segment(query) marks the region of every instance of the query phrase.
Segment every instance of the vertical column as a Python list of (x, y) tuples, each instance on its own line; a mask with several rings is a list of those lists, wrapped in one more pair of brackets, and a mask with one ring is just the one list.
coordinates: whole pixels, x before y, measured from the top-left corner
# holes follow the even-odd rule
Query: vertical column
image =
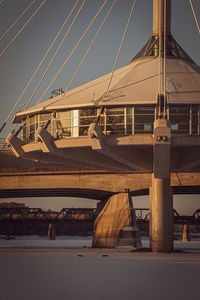
[(185, 242), (190, 241), (190, 239), (189, 226), (186, 224), (183, 225), (183, 226), (182, 241)]
[(172, 193), (170, 185), (170, 178), (155, 178), (153, 173), (152, 178), (151, 201), (151, 216), (150, 235), (151, 235), (150, 239), (150, 243), (152, 252), (169, 252), (173, 251), (173, 204)]
[(152, 188), (153, 187), (149, 188), (149, 246), (151, 250), (152, 248)]
[(51, 224), (51, 222), (48, 226), (48, 232), (47, 239), (50, 240), (55, 240), (55, 224)]
[(153, 252), (169, 252), (173, 251), (173, 207), (172, 190), (170, 184), (170, 164), (171, 142), (171, 132), (170, 125), (168, 121), (164, 119), (159, 119), (154, 122), (154, 159), (153, 163), (152, 186), (150, 192), (150, 246)]

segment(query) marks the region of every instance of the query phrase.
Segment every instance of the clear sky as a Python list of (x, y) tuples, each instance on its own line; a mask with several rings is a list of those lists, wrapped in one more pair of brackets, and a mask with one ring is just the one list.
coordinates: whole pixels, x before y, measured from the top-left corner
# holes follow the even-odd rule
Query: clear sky
[[(9, 49), (0, 58), (0, 99), (1, 103), (0, 118), (0, 124), (2, 124), (13, 106), (19, 97), (37, 67), (74, 4), (76, 0), (47, 0), (45, 4)], [(106, 73), (111, 72), (117, 52), (133, 1), (127, 0), (118, 0), (108, 20), (104, 26), (102, 32), (95, 43), (73, 84), (72, 88), (98, 77)], [(152, 8), (153, 0), (137, 0), (134, 13), (132, 18), (124, 45), (118, 63), (117, 68), (127, 64), (137, 53), (148, 39), (152, 32)], [(172, 0), (172, 33), (178, 42), (192, 58), (196, 63), (200, 65), (200, 58), (199, 54), (200, 44), (200, 37), (190, 8), (189, 1), (177, 0)], [(32, 105), (35, 104), (77, 42), (89, 23), (96, 13), (104, 1), (102, 0), (87, 0), (80, 14), (62, 48), (34, 99)], [(107, 4), (95, 23), (73, 56), (47, 94), (46, 99), (48, 98), (51, 91), (60, 87), (65, 89), (71, 79), (76, 68), (99, 27), (101, 22), (113, 1), (109, 0)], [(31, 2), (33, 0), (0, 0), (0, 37)], [(5, 38), (0, 41), (0, 54), (14, 36), (42, 2), (42, 0), (37, 0), (27, 14), (17, 24)], [(66, 26), (63, 33), (48, 57), (33, 83), (28, 90), (20, 104), (26, 103), (50, 60), (56, 50), (56, 47), (63, 37), (77, 10), (77, 8)], [(193, 3), (200, 23), (200, 0), (193, 0)], [(9, 122), (7, 126), (0, 137), (6, 137), (14, 125)]]

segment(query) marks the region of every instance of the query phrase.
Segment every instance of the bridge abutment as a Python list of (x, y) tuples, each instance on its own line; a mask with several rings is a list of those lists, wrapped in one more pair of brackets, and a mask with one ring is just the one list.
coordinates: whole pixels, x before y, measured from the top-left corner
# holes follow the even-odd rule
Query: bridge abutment
[(110, 197), (105, 205), (97, 217), (95, 221), (94, 227), (92, 247), (97, 248), (111, 248), (116, 247), (122, 245), (130, 245), (136, 248), (141, 248), (141, 242), (138, 229), (136, 222), (135, 213), (132, 206), (132, 201), (130, 193), (120, 193), (114, 195)]

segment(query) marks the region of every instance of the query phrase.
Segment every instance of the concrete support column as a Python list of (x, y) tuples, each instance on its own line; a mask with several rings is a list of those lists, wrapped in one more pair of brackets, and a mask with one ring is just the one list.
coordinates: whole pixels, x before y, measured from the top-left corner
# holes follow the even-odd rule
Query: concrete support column
[(113, 248), (119, 246), (123, 246), (128, 245), (133, 246), (136, 248), (141, 248), (141, 242), (139, 233), (136, 221), (135, 213), (133, 209), (131, 195), (128, 193), (121, 193), (113, 195), (109, 198), (105, 205), (102, 205), (103, 208), (96, 218), (94, 225), (93, 238), (92, 247), (99, 248)]
[(154, 155), (153, 168), (152, 181), (152, 185), (150, 193), (150, 245), (153, 252), (169, 252), (173, 251), (173, 207), (172, 190), (170, 186), (170, 167), (171, 145), (171, 131), (169, 122), (165, 119), (159, 119), (154, 122), (154, 136), (153, 134), (154, 142), (153, 151)]
[(183, 226), (182, 241), (185, 242), (190, 241), (190, 239), (189, 226), (186, 224), (183, 225)]
[(55, 224), (51, 224), (51, 222), (48, 227), (48, 232), (47, 239), (50, 240), (55, 240)]
[(170, 178), (156, 178), (152, 174), (152, 185), (150, 197), (150, 246), (153, 252), (173, 252), (173, 201), (172, 192), (170, 186)]

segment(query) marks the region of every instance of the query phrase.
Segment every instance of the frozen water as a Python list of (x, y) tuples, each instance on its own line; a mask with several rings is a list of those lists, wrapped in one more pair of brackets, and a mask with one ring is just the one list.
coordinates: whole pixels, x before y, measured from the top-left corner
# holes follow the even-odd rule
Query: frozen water
[(0, 239), (0, 248), (3, 247), (18, 247), (22, 248), (26, 247), (35, 248), (65, 248), (74, 247), (72, 248), (81, 247), (91, 247), (92, 242), (92, 238), (91, 236), (87, 237), (73, 236), (61, 236), (56, 237), (56, 240), (47, 240), (47, 237), (33, 236), (18, 236), (13, 239), (8, 240), (2, 239)]
[[(76, 300), (132, 300), (137, 299), (141, 300), (145, 299), (154, 300), (179, 300), (198, 299), (199, 295), (200, 251), (200, 242), (196, 241), (188, 242), (175, 241), (175, 249), (190, 249), (185, 252), (166, 254), (159, 254), (130, 252), (130, 248), (116, 249), (103, 249), (77, 248), (79, 247), (91, 245), (91, 237), (86, 238), (80, 237), (61, 237), (54, 241), (48, 241), (35, 236), (28, 240), (24, 237), (19, 239), (6, 241), (0, 239), (0, 299), (3, 300), (41, 300), (59, 300), (63, 299)], [(148, 247), (148, 240), (143, 240), (143, 246)]]

